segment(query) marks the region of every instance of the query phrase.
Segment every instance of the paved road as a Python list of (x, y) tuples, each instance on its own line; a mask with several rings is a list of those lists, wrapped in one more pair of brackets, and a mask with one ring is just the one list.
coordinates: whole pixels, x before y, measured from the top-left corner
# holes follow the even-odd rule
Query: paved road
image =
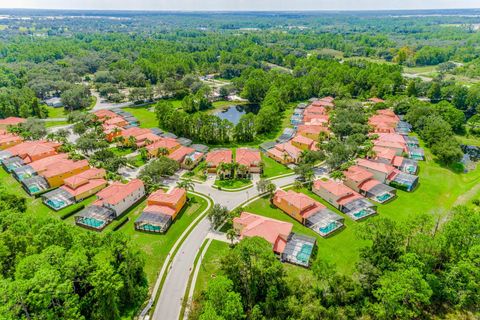
[[(208, 234), (211, 230), (211, 226), (207, 218), (204, 218), (191, 232), (181, 246), (174, 258), (164, 284), (152, 318), (158, 320), (178, 320), (180, 313), (183, 299), (187, 286), (188, 281), (197, 253)], [(206, 184), (200, 184), (196, 183), (194, 188), (196, 192), (208, 195), (217, 203), (227, 207), (229, 210), (233, 209), (244, 202), (258, 195), (258, 192), (255, 186), (245, 190), (237, 192), (229, 192), (217, 190)], [(272, 180), (278, 187), (284, 186), (294, 183), (295, 176), (290, 176)]]

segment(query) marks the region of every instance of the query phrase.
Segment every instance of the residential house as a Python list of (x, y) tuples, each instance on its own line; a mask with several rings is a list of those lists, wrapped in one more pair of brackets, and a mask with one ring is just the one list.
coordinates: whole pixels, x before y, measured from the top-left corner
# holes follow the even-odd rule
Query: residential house
[(416, 161), (411, 159), (407, 159), (401, 156), (397, 156), (395, 150), (376, 146), (374, 145), (373, 150), (376, 154), (375, 161), (384, 163), (389, 164), (402, 171), (411, 174), (416, 174), (418, 170), (418, 165)]
[(297, 163), (299, 162), (302, 150), (296, 147), (290, 142), (281, 143), (274, 146), (274, 147), (267, 150), (266, 155), (280, 163), (284, 164)]
[(22, 141), (23, 143), (23, 138), (22, 138), (19, 136), (13, 134), (7, 133), (0, 133), (0, 150), (4, 150), (11, 147), (21, 143)]
[[(150, 157), (157, 157), (163, 155), (167, 156), (167, 155), (171, 154), (176, 150), (180, 148), (181, 146), (177, 141), (176, 139), (172, 138), (161, 138), (153, 143), (146, 146), (147, 151)], [(164, 150), (166, 154), (162, 154), (161, 151)]]
[(134, 179), (125, 184), (116, 181), (96, 194), (97, 200), (80, 212), (75, 218), (77, 225), (96, 230), (101, 230), (107, 226), (112, 220), (118, 217), (129, 209), (133, 205), (142, 199), (145, 195), (145, 188), (143, 182), (138, 179)]
[(291, 140), (291, 144), (297, 148), (303, 150), (309, 150), (313, 151), (318, 150), (316, 140), (311, 139), (302, 135), (297, 135)]
[(89, 197), (100, 191), (107, 186), (107, 182), (105, 178), (106, 171), (103, 169), (91, 168), (85, 171), (64, 180), (64, 186), (46, 193), (42, 195), (43, 202), (52, 209), (56, 210), (60, 210), (66, 207)]
[(195, 149), (181, 145), (180, 148), (177, 149), (167, 156), (169, 158), (176, 161), (180, 164), (182, 164), (187, 156), (191, 154), (195, 153)]
[(197, 166), (204, 158), (204, 153), (197, 151), (194, 148), (194, 151), (186, 155), (181, 165), (182, 168), (190, 170)]
[(319, 141), (320, 136), (321, 132), (325, 132), (328, 136), (332, 133), (331, 132), (329, 128), (323, 125), (314, 124), (306, 124), (298, 126), (297, 130), (298, 134), (313, 140), (318, 141)]
[(367, 200), (361, 195), (348, 187), (341, 182), (338, 182), (330, 180), (325, 181), (321, 180), (315, 180), (312, 191), (321, 197), (330, 204), (356, 221), (367, 217), (376, 214), (376, 206)]
[(147, 205), (140, 217), (135, 222), (135, 229), (137, 230), (151, 232), (162, 233), (166, 232), (169, 227), (184, 206), (187, 200), (187, 192), (183, 189), (175, 188), (170, 191), (166, 192), (160, 189), (150, 195), (147, 200)]
[(344, 178), (344, 184), (348, 187), (364, 196), (365, 196), (372, 200), (380, 203), (384, 203), (392, 199), (396, 196), (396, 189), (393, 188), (373, 178), (373, 174), (365, 169), (358, 166), (353, 166), (344, 171), (345, 180)]
[(399, 170), (393, 166), (389, 164), (382, 163), (364, 159), (357, 159), (357, 165), (365, 169), (373, 174), (375, 179), (386, 184), (388, 184), (394, 187), (402, 189), (406, 191), (412, 191), (416, 186), (418, 182), (418, 177), (412, 174), (406, 173)]
[(344, 226), (342, 217), (338, 215), (319, 202), (304, 194), (296, 192), (292, 190), (287, 191), (281, 190), (277, 190), (272, 201), (275, 206), (276, 206), (296, 220), (323, 236), (327, 236)]
[[(21, 181), (26, 178), (37, 175), (45, 171), (48, 166), (54, 165), (64, 160), (68, 160), (68, 154), (62, 153), (34, 161), (28, 164), (24, 164), (23, 160), (19, 157), (15, 157), (5, 160), (4, 164), (8, 172), (12, 172), (14, 177), (19, 181)], [(15, 161), (8, 161), (13, 160)]]
[(60, 143), (45, 141), (25, 141), (7, 149), (0, 151), (0, 161), (3, 163), (4, 160), (15, 156), (21, 158), (24, 164), (27, 164), (37, 160), (51, 156), (57, 154), (57, 150), (61, 145)]
[(235, 162), (246, 167), (248, 169), (248, 173), (252, 174), (253, 173), (261, 173), (262, 169), (261, 162), (261, 156), (260, 151), (256, 149), (244, 148), (238, 148), (236, 151)]
[(218, 168), (219, 167), (221, 163), (232, 163), (232, 150), (228, 149), (218, 149), (210, 151), (206, 156), (206, 160), (207, 170), (210, 173), (216, 173)]
[(17, 117), (8, 117), (4, 119), (0, 119), (0, 130), (7, 130), (8, 127), (18, 125), (22, 123), (26, 122), (26, 119)]

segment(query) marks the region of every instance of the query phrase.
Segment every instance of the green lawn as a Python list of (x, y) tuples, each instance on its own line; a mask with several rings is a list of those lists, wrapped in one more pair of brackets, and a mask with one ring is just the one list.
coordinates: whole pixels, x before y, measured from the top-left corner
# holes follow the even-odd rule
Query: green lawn
[(151, 105), (147, 105), (149, 106), (133, 107), (129, 107), (123, 108), (124, 111), (129, 112), (134, 116), (136, 117), (140, 124), (141, 129), (142, 128), (153, 128), (158, 127), (158, 121), (157, 121), (155, 113), (149, 110), (154, 106)]
[(183, 178), (192, 179), (203, 181), (206, 181), (207, 177), (204, 172), (205, 168), (202, 164), (205, 163), (203, 162), (205, 161), (201, 162), (194, 168), (190, 171), (187, 171), (183, 176)]
[(464, 144), (476, 146), (480, 146), (480, 138), (476, 137), (472, 135), (467, 136), (463, 136), (457, 135), (456, 137), (461, 144)]
[(413, 74), (422, 73), (431, 73), (436, 71), (437, 70), (437, 66), (435, 65), (431, 66), (426, 66), (408, 67), (404, 67), (403, 69), (405, 73)]
[(113, 152), (115, 155), (120, 156), (125, 156), (134, 152), (136, 151), (130, 148), (113, 147), (108, 149)]
[(44, 121), (45, 127), (49, 128), (50, 127), (61, 126), (69, 124), (67, 121), (47, 121), (49, 122), (45, 122)]
[(214, 184), (216, 186), (222, 189), (236, 189), (252, 185), (252, 181), (248, 179), (231, 179), (219, 180), (217, 179)]
[(210, 245), (206, 252), (203, 260), (202, 260), (194, 290), (195, 294), (202, 292), (206, 287), (208, 282), (211, 278), (216, 276), (220, 274), (220, 261), (223, 256), (227, 253), (230, 248), (228, 243), (216, 240), (213, 240)]
[(261, 175), (265, 178), (270, 178), (281, 175), (290, 173), (294, 172), (291, 169), (284, 165), (279, 163), (272, 159), (262, 154), (262, 161), (264, 165), (263, 170), (263, 175)]
[(55, 108), (50, 106), (46, 106), (46, 108), (48, 111), (48, 118), (63, 118), (67, 117), (67, 112), (63, 107)]

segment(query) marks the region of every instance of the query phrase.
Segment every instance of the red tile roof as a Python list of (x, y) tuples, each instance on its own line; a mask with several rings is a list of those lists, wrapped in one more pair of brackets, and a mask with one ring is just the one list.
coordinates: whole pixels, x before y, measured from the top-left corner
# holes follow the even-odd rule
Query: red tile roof
[(61, 154), (52, 155), (52, 156), (41, 159), (34, 161), (29, 164), (35, 171), (39, 172), (45, 170), (48, 165), (54, 164), (63, 160), (68, 159), (68, 154), (61, 153)]
[(402, 149), (405, 153), (407, 150), (407, 148), (405, 143), (403, 143), (388, 141), (376, 140), (375, 142), (374, 140), (374, 145), (378, 147), (389, 148), (398, 149)]
[(195, 149), (188, 147), (182, 146), (176, 150), (169, 155), (167, 157), (178, 162), (182, 162), (185, 158), (188, 155), (195, 152)]
[(374, 146), (372, 150), (376, 153), (376, 158), (386, 159), (392, 162), (396, 156), (396, 154), (395, 150), (383, 147), (378, 146)]
[(97, 192), (97, 196), (98, 200), (93, 203), (96, 205), (101, 205), (104, 203), (106, 203), (114, 205), (118, 203), (134, 192), (142, 188), (144, 185), (142, 181), (138, 179), (134, 179), (125, 184), (118, 182), (113, 183), (109, 186), (98, 193)]
[(326, 208), (324, 205), (317, 201), (302, 193), (298, 193), (292, 190), (285, 191), (283, 190), (277, 190), (274, 196), (275, 201), (278, 202), (284, 201), (298, 210), (303, 218), (309, 218), (312, 214), (317, 212), (318, 210)]
[(45, 178), (49, 178), (61, 175), (83, 167), (88, 167), (88, 161), (86, 160), (75, 161), (66, 159), (68, 160), (63, 160), (53, 164), (51, 164), (47, 166), (45, 171), (40, 174)]
[(99, 110), (92, 113), (96, 116), (100, 119), (109, 118), (113, 118), (119, 116), (114, 112), (113, 111), (106, 109), (102, 109), (104, 110)]
[(379, 162), (376, 162), (364, 159), (358, 159), (357, 161), (357, 165), (362, 167), (369, 168), (375, 171), (381, 172), (388, 175), (392, 173), (395, 169), (393, 166)]
[(18, 124), (26, 122), (26, 119), (17, 117), (8, 117), (4, 119), (0, 119), (0, 125), (18, 125)]
[(104, 123), (107, 125), (118, 125), (127, 123), (125, 119), (123, 117), (117, 116), (112, 118), (111, 118), (105, 121)]
[(316, 150), (316, 143), (314, 140), (303, 136), (298, 134), (292, 139), (292, 143), (293, 142), (307, 146), (309, 150)]
[(301, 134), (302, 133), (318, 134), (323, 131), (323, 132), (330, 133), (330, 132), (329, 128), (321, 125), (301, 125), (297, 127), (297, 132)]
[(75, 188), (71, 188), (70, 186), (65, 185), (61, 187), (63, 189), (68, 192), (73, 196), (81, 195), (82, 194), (90, 190), (92, 190), (108, 183), (105, 179), (89, 179), (88, 182)]
[(348, 170), (343, 172), (346, 178), (351, 180), (357, 183), (373, 178), (373, 174), (366, 170), (360, 167), (356, 166), (351, 166)]
[(405, 138), (401, 135), (397, 133), (377, 133), (378, 138), (376, 140), (380, 141), (384, 141), (401, 143), (405, 144), (406, 143)]
[(259, 150), (244, 148), (238, 148), (236, 151), (236, 160), (235, 160), (238, 164), (250, 167), (256, 166), (256, 167), (260, 166), (261, 158), (260, 152)]
[(380, 184), (381, 182), (375, 179), (371, 179), (365, 182), (360, 185), (359, 184), (359, 189), (364, 191), (368, 191), (372, 189), (374, 187)]
[(106, 173), (105, 169), (91, 168), (90, 169), (66, 179), (64, 181), (65, 186), (75, 189), (82, 185), (89, 183), (90, 180), (97, 179), (101, 179), (105, 177)]
[(229, 149), (221, 149), (219, 150), (214, 150), (209, 152), (206, 156), (206, 162), (208, 166), (212, 167), (216, 167), (221, 163), (231, 163), (232, 161), (232, 151)]
[(274, 252), (283, 253), (285, 248), (287, 239), (291, 232), (294, 224), (273, 219), (268, 218), (250, 213), (246, 212), (242, 212), (240, 217), (233, 218), (234, 224), (239, 224), (243, 226), (240, 232), (240, 238), (258, 236), (263, 238), (272, 244)]
[(150, 151), (157, 150), (161, 148), (165, 148), (168, 150), (174, 149), (180, 145), (176, 139), (170, 138), (161, 138), (153, 143), (146, 146), (146, 149)]
[(327, 191), (337, 197), (343, 197), (347, 195), (354, 194), (355, 192), (340, 182), (336, 182), (332, 180), (322, 181), (324, 180), (316, 180), (314, 183), (314, 188), (318, 190), (319, 189), (323, 189)]
[(153, 193), (149, 196), (147, 200), (149, 204), (163, 204), (175, 207), (179, 201), (185, 196), (186, 192), (184, 189), (176, 188), (175, 188), (167, 192), (166, 192), (161, 189), (158, 190)]

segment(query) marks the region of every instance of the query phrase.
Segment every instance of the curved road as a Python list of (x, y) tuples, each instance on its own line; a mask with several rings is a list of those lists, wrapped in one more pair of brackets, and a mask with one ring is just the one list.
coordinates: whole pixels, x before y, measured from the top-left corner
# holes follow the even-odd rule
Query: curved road
[[(178, 320), (180, 315), (182, 304), (191, 270), (192, 270), (197, 253), (211, 228), (210, 222), (205, 216), (188, 236), (182, 244), (174, 257), (161, 291), (152, 319), (161, 320)], [(214, 203), (224, 206), (231, 210), (243, 203), (255, 197), (259, 194), (255, 185), (248, 189), (236, 192), (228, 192), (218, 190), (206, 184), (195, 184), (194, 191), (210, 196), (214, 201)], [(295, 179), (295, 175), (279, 178), (271, 181), (279, 187), (285, 186), (293, 183)]]

